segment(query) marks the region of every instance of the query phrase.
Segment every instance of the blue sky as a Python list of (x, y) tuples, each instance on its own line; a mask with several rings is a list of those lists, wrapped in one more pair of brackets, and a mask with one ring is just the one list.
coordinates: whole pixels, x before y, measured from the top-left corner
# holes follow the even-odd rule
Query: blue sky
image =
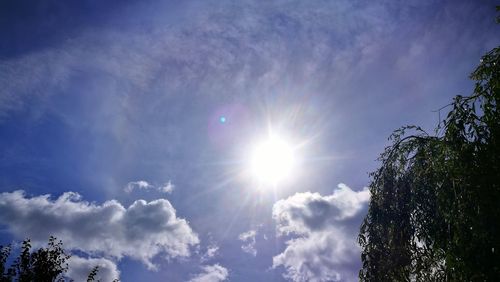
[[(499, 44), (500, 30), (495, 23), (494, 1), (94, 1), (9, 1), (0, 2), (0, 240), (3, 244), (29, 237), (39, 244), (56, 234), (75, 255), (68, 275), (78, 279), (95, 264), (102, 265), (101, 277), (105, 280), (118, 276), (124, 281), (355, 281), (361, 263), (355, 237), (370, 199), (365, 187), (392, 130), (411, 123), (432, 130), (440, 116), (432, 111), (448, 103), (453, 95), (470, 93), (473, 85), (467, 78), (484, 53)], [(293, 172), (278, 184), (261, 183), (249, 172), (249, 154), (270, 129), (293, 145), (296, 162)]]

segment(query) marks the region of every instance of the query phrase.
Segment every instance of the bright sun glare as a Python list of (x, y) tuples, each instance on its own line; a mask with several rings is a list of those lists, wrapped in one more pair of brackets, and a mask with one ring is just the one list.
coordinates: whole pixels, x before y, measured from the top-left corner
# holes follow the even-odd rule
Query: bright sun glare
[(293, 148), (286, 142), (278, 137), (272, 136), (267, 139), (256, 146), (252, 154), (251, 161), (251, 167), (253, 175), (260, 181), (269, 184), (275, 184), (284, 180), (291, 175), (292, 170), (295, 161)]

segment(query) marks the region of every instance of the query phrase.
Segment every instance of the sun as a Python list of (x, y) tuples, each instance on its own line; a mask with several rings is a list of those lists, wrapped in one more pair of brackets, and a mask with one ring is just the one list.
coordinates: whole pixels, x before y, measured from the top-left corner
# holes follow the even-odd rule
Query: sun
[(285, 180), (290, 177), (295, 164), (294, 148), (283, 139), (276, 136), (271, 136), (266, 139), (256, 144), (251, 155), (251, 170), (253, 175), (259, 182), (269, 184), (276, 184)]

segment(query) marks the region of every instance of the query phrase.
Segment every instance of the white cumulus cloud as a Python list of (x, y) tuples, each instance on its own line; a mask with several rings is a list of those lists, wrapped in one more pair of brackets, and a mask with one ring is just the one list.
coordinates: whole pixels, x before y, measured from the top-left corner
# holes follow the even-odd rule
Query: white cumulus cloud
[(216, 282), (223, 281), (227, 280), (229, 274), (228, 270), (224, 267), (218, 264), (214, 264), (216, 265), (211, 265), (203, 266), (202, 268), (202, 272), (193, 277), (189, 282)]
[(51, 234), (63, 241), (65, 248), (73, 250), (80, 250), (88, 253), (102, 255), (106, 257), (119, 259), (124, 256), (142, 261), (151, 269), (157, 267), (151, 262), (158, 254), (168, 258), (179, 257), (186, 257), (190, 255), (190, 247), (198, 244), (199, 240), (197, 235), (191, 228), (186, 220), (178, 217), (174, 208), (167, 199), (160, 199), (149, 202), (138, 200), (126, 208), (114, 200), (107, 201), (100, 205), (83, 201), (78, 193), (66, 192), (53, 201), (48, 195), (29, 197), (22, 191), (0, 193), (0, 223), (5, 225), (10, 232), (20, 238), (29, 237), (36, 243), (43, 244)]
[(98, 266), (98, 271), (95, 277), (95, 281), (109, 282), (120, 278), (120, 273), (117, 268), (116, 264), (112, 261), (107, 259), (101, 258), (88, 258), (88, 259), (72, 255), (68, 262), (68, 271), (65, 276), (75, 281), (86, 281), (89, 273), (91, 272), (94, 267)]
[(250, 230), (248, 231), (240, 234), (238, 238), (239, 240), (244, 242), (244, 243), (241, 247), (243, 251), (252, 255), (255, 256), (257, 255), (257, 251), (255, 247), (257, 231), (255, 230)]
[(276, 202), (273, 207), (273, 218), (277, 225), (277, 232), (278, 236), (288, 235), (293, 237), (286, 242), (286, 249), (273, 258), (273, 268), (285, 267), (285, 278), (295, 281), (356, 281), (357, 277), (353, 274), (359, 262), (359, 247), (356, 241), (358, 225), (353, 226), (351, 220), (361, 215), (361, 211), (366, 207), (370, 197), (367, 187), (361, 191), (354, 191), (344, 184), (339, 184), (338, 188), (331, 195), (323, 196), (317, 193), (298, 193), (286, 199)]

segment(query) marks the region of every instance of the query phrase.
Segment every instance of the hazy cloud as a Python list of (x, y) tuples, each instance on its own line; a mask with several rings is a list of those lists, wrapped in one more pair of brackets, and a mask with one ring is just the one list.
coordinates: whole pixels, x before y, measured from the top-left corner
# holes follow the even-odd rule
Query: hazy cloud
[(130, 193), (134, 190), (137, 189), (141, 189), (146, 190), (152, 188), (154, 188), (154, 186), (143, 180), (141, 180), (137, 181), (129, 182), (124, 189), (125, 192)]
[(167, 182), (162, 185), (158, 187), (158, 191), (165, 193), (169, 193), (173, 192), (173, 191), (175, 187), (171, 182), (172, 181), (169, 181)]
[(219, 247), (218, 246), (214, 244), (210, 244), (207, 248), (205, 253), (200, 257), (201, 262), (205, 262), (209, 260), (217, 255), (219, 251)]
[(190, 280), (188, 281), (191, 282), (216, 282), (223, 281), (227, 280), (229, 274), (228, 270), (224, 267), (219, 265), (220, 264), (216, 264), (214, 265), (202, 266), (202, 272), (198, 274)]
[(369, 192), (367, 188), (357, 192), (352, 190), (344, 184), (339, 184), (339, 188), (334, 191), (332, 195), (322, 196), (317, 193), (298, 193), (286, 199), (276, 202), (273, 207), (273, 218), (277, 224), (277, 236), (289, 235), (294, 237), (286, 242), (287, 247), (283, 252), (273, 258), (273, 268), (283, 266), (286, 270), (285, 277), (294, 281), (357, 281), (354, 270), (359, 260), (359, 247), (356, 241), (357, 228), (349, 227), (349, 220), (361, 215), (361, 211), (365, 208), (369, 199)]
[(169, 181), (161, 185), (156, 186), (151, 184), (148, 182), (143, 180), (139, 180), (139, 181), (128, 182), (124, 189), (125, 193), (130, 193), (134, 191), (135, 190), (154, 190), (163, 193), (169, 193), (173, 192), (175, 186)]
[(178, 218), (175, 210), (168, 200), (160, 199), (149, 202), (139, 199), (127, 208), (123, 207), (120, 203), (114, 200), (107, 201), (100, 205), (83, 201), (78, 193), (67, 192), (54, 200), (50, 199), (50, 195), (27, 197), (23, 191), (0, 193), (0, 223), (5, 224), (10, 232), (20, 238), (28, 237), (37, 242), (44, 243), (51, 234), (64, 241), (65, 248), (81, 250), (85, 252), (100, 254), (109, 257), (119, 258), (127, 256), (141, 261), (154, 270), (155, 266), (151, 261), (155, 256), (160, 255), (167, 257), (185, 257), (190, 255), (190, 247), (198, 244), (199, 240), (185, 219)]
[[(219, 95), (249, 88), (256, 94), (282, 85), (283, 79), (297, 78), (297, 84), (317, 82), (326, 87), (331, 79), (344, 80), (361, 73), (383, 57), (394, 42), (398, 42), (402, 50), (390, 56), (403, 55), (409, 50), (413, 55), (415, 47), (400, 42), (399, 33), (406, 34), (415, 30), (404, 30), (410, 19), (407, 14), (420, 15), (421, 9), (436, 1), (423, 1), (399, 7), (390, 3), (369, 2), (361, 5), (348, 1), (311, 1), (296, 3), (281, 1), (266, 3), (243, 1), (236, 5), (227, 1), (205, 1), (180, 13), (192, 21), (169, 22), (163, 14), (148, 15), (148, 20), (155, 24), (154, 28), (138, 32), (134, 30), (106, 28), (97, 30), (85, 30), (70, 40), (60, 42), (57, 48), (47, 48), (34, 51), (21, 57), (0, 61), (0, 93), (0, 116), (23, 106), (28, 99), (48, 100), (55, 93), (68, 91), (72, 80), (83, 72), (106, 73), (106, 81), (89, 75), (107, 97), (114, 97), (114, 103), (127, 111), (134, 112), (127, 102), (127, 94), (152, 92), (158, 87), (176, 91), (189, 85)], [(437, 20), (455, 23), (456, 19), (436, 17)], [(157, 3), (156, 11), (167, 10), (164, 4)], [(460, 40), (467, 42), (472, 34), (466, 33)], [(402, 30), (395, 30), (394, 21), (399, 21)], [(398, 62), (384, 61), (389, 66)]]

